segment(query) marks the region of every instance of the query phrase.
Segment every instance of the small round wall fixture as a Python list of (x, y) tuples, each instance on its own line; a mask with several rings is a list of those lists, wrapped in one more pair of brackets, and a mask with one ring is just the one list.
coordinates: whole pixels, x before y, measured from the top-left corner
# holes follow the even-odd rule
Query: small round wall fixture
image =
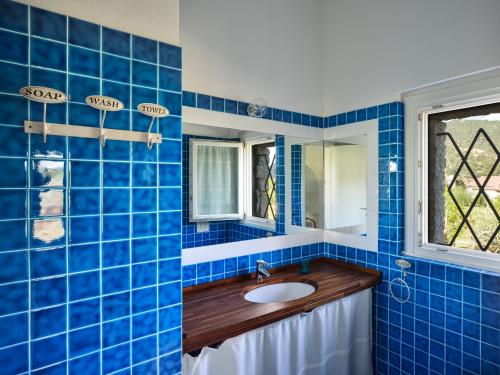
[(153, 146), (153, 138), (151, 133), (152, 127), (156, 118), (161, 118), (169, 116), (169, 111), (167, 108), (155, 103), (141, 103), (137, 105), (137, 110), (141, 113), (152, 118), (151, 119), (148, 129), (148, 137), (147, 146), (150, 150)]

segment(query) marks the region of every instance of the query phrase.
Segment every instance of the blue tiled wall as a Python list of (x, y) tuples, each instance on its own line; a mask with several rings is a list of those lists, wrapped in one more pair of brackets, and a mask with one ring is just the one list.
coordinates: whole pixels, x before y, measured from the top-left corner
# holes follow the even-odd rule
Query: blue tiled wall
[(285, 137), (282, 135), (276, 135), (275, 139), (276, 151), (276, 207), (277, 211), (276, 224), (276, 232), (279, 234), (285, 234)]
[[(179, 48), (17, 3), (0, 0), (0, 134), (2, 141), (0, 152), (0, 293), (0, 374), (36, 373), (65, 374), (93, 374), (117, 372), (157, 373), (173, 374), (181, 372), (181, 52)], [(163, 143), (149, 151), (144, 143), (110, 141), (101, 149), (97, 140), (49, 136), (46, 144), (41, 143), (41, 135), (26, 135), (23, 130), (23, 120), (41, 120), (41, 105), (29, 102), (18, 94), (20, 87), (28, 85), (41, 85), (55, 88), (69, 94), (69, 103), (48, 106), (48, 121), (98, 127), (99, 112), (85, 105), (86, 95), (102, 94), (116, 97), (126, 105), (124, 111), (107, 114), (106, 127), (146, 131), (149, 120), (135, 110), (139, 102), (157, 102), (169, 108), (172, 115), (160, 121)]]
[(302, 158), (302, 145), (291, 145), (291, 221), (292, 225), (302, 226)]

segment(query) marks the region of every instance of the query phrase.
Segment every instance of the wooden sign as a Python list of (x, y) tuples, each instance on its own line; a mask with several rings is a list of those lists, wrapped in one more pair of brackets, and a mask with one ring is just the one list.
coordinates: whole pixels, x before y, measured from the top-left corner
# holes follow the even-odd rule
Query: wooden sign
[(145, 115), (152, 117), (160, 118), (165, 117), (169, 115), (169, 110), (166, 108), (160, 105), (152, 103), (142, 103), (137, 106), (138, 111)]
[(118, 111), (124, 109), (124, 104), (120, 101), (114, 98), (105, 96), (93, 95), (86, 97), (86, 103), (90, 106), (99, 110), (108, 111)]
[(27, 86), (20, 89), (20, 94), (29, 99), (35, 101), (43, 103), (53, 104), (66, 102), (67, 98), (66, 94), (58, 90), (46, 87), (40, 86)]

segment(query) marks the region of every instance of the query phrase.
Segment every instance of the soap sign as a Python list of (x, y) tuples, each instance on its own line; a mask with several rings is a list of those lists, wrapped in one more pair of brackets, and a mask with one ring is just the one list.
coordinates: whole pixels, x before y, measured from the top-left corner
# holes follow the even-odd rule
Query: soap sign
[(169, 110), (166, 108), (160, 105), (152, 103), (142, 103), (137, 106), (138, 111), (147, 116), (160, 118), (165, 117), (169, 115)]
[(105, 96), (93, 95), (86, 97), (86, 103), (90, 106), (99, 110), (108, 111), (118, 111), (124, 109), (124, 104), (120, 101), (114, 98)]
[(35, 101), (43, 103), (48, 103), (53, 104), (66, 102), (67, 98), (66, 94), (58, 90), (46, 87), (40, 86), (27, 86), (20, 89), (20, 94), (29, 99)]

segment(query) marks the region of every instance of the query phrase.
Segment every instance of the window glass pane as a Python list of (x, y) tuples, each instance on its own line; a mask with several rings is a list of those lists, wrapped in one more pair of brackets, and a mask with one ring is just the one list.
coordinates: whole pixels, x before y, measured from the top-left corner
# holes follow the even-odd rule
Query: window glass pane
[(197, 201), (197, 210), (199, 215), (238, 214), (238, 149), (234, 147), (230, 147), (197, 145), (197, 185), (196, 187), (198, 196)]
[(428, 242), (466, 249), (500, 253), (500, 169), (498, 148), (500, 144), (500, 103), (492, 104), (433, 114), (428, 116)]
[(272, 220), (276, 220), (276, 189), (275, 185), (276, 179), (276, 151), (275, 142), (252, 146), (252, 216)]

